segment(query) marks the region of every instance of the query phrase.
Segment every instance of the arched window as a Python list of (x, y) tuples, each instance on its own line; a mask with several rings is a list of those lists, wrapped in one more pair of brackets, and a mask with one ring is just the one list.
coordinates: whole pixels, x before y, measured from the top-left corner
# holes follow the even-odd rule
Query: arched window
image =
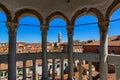
[[(22, 17), (19, 21), (19, 24), (17, 32), (17, 44), (16, 42), (17, 51), (15, 52), (20, 53), (24, 53), (22, 54), (29, 53), (38, 53), (42, 52), (41, 36), (40, 23), (38, 19), (34, 17), (30, 16), (24, 16), (26, 17)], [(33, 69), (32, 71), (31, 65), (33, 66), (33, 61), (31, 60), (27, 60), (26, 63), (26, 65), (29, 67), (27, 68), (26, 69), (27, 74), (33, 74)], [(23, 66), (22, 63), (24, 62), (20, 61), (16, 63), (17, 65), (17, 67), (24, 67)], [(40, 60), (36, 60), (36, 66), (41, 65), (39, 62), (40, 62)], [(29, 78), (32, 79), (32, 77)], [(22, 66), (19, 66), (21, 65), (22, 65)], [(29, 70), (30, 68), (31, 70)]]
[(8, 30), (6, 26), (6, 21), (7, 19), (5, 14), (1, 11), (0, 12), (0, 54), (4, 54), (8, 53)]
[(67, 49), (63, 49), (65, 48), (64, 45), (65, 44), (67, 44), (67, 34), (66, 27), (66, 23), (63, 19), (59, 18), (57, 18), (53, 19), (49, 24), (48, 36), (47, 40), (48, 38), (47, 47), (47, 51), (50, 52), (63, 52)]
[(28, 16), (21, 18), (19, 22), (19, 25), (17, 33), (17, 53), (37, 53), (42, 51), (41, 46), (41, 35), (40, 26), (40, 22), (35, 18), (31, 16)]
[[(108, 36), (109, 38), (108, 38), (108, 46), (109, 46), (108, 51), (109, 51), (109, 53), (113, 53), (112, 51), (114, 51), (115, 52), (115, 54), (120, 54), (119, 52), (120, 52), (120, 48), (119, 47), (120, 46), (120, 40), (119, 40), (119, 36), (120, 36), (120, 26), (119, 25), (120, 25), (120, 20), (119, 20), (120, 19), (120, 8), (116, 10), (115, 12), (112, 14), (112, 16), (110, 17), (110, 21), (112, 21), (110, 22), (109, 30), (108, 30)], [(112, 46), (111, 48), (110, 46)], [(113, 50), (111, 51), (111, 50)], [(118, 48), (119, 48), (119, 49)]]
[(95, 49), (93, 46), (90, 50), (90, 47), (87, 46), (101, 45), (99, 43), (99, 37), (100, 37), (99, 33), (99, 29), (97, 24), (98, 20), (96, 19), (97, 18), (91, 15), (85, 15), (83, 16), (78, 18), (75, 22), (74, 35), (73, 40), (74, 38), (74, 51), (78, 50), (76, 49), (82, 49), (78, 51), (81, 51), (82, 53), (84, 49), (84, 52), (90, 52), (95, 52), (94, 48)]
[[(6, 24), (7, 19), (5, 14), (1, 11), (0, 12), (0, 55), (3, 54), (8, 54), (8, 30)], [(7, 69), (6, 70), (8, 69), (8, 64), (6, 63), (1, 63), (0, 66), (0, 76), (2, 77), (3, 76), (7, 76), (7, 74), (4, 74), (4, 72), (7, 73), (3, 70)]]

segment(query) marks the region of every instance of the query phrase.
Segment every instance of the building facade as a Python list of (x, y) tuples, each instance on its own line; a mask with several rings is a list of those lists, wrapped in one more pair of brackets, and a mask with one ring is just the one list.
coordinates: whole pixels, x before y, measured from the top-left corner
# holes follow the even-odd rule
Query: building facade
[[(120, 55), (120, 36), (111, 36), (113, 37), (109, 37), (108, 40), (108, 52), (109, 54), (113, 54)], [(94, 53), (92, 52), (97, 53), (99, 54), (100, 52), (100, 41), (98, 40), (99, 41), (95, 41), (88, 43), (86, 43), (83, 47), (84, 52), (89, 52)]]

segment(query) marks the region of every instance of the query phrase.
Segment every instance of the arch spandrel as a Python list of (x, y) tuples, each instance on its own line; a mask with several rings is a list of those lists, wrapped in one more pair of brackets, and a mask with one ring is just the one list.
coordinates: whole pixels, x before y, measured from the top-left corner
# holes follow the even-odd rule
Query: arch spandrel
[(56, 18), (60, 18), (64, 20), (67, 24), (69, 24), (69, 20), (68, 19), (62, 12), (57, 11), (55, 12), (54, 12), (48, 16), (47, 15), (46, 22), (48, 26), (50, 22), (51, 21)]
[(75, 13), (72, 17), (71, 22), (73, 25), (77, 19), (78, 18), (81, 16), (85, 15), (86, 13), (87, 15), (86, 11), (87, 13), (87, 8), (82, 8), (84, 9), (79, 10), (76, 12)]
[(1, 10), (4, 14), (5, 12), (6, 18), (7, 16), (7, 21), (11, 21), (12, 18), (11, 15), (10, 11), (5, 7), (7, 6), (4, 6), (4, 5), (0, 3), (0, 12)]
[(83, 8), (82, 10), (78, 10), (74, 15), (71, 20), (71, 23), (74, 24), (77, 19), (78, 18), (84, 15), (88, 15), (88, 14), (92, 15), (97, 18), (99, 22), (104, 21), (104, 16), (99, 10), (95, 8), (90, 8), (88, 11), (87, 8)]
[(19, 20), (23, 17), (28, 16), (32, 16), (36, 18), (40, 21), (41, 24), (43, 24), (43, 19), (41, 15), (35, 10), (31, 9), (29, 9), (25, 8), (27, 9), (22, 9), (16, 12), (15, 15), (14, 20), (17, 24)]
[(120, 8), (120, 0), (115, 0), (107, 9), (105, 17), (106, 20), (109, 20), (112, 14), (119, 8)]

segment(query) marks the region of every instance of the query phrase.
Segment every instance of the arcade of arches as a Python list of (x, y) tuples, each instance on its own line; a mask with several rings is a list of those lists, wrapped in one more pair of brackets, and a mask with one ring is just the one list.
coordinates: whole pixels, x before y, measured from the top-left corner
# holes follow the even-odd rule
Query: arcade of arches
[(42, 34), (41, 37), (42, 35), (42, 63), (44, 63), (42, 69), (42, 80), (47, 80), (48, 76), (47, 75), (47, 58), (46, 53), (47, 55), (47, 49), (46, 45), (47, 41), (47, 32), (49, 28), (48, 24), (49, 26), (50, 21), (56, 18), (61, 18), (66, 21), (67, 26), (68, 40), (68, 61), (69, 69), (68, 80), (72, 80), (73, 78), (73, 59), (73, 53), (72, 55), (73, 49), (73, 36), (74, 24), (77, 18), (81, 17), (81, 16), (89, 14), (94, 16), (98, 19), (98, 23), (100, 34), (100, 47), (101, 45), (100, 52), (101, 50), (100, 59), (100, 80), (107, 80), (107, 53), (108, 55), (107, 48), (108, 50), (107, 37), (108, 29), (110, 21), (110, 17), (119, 7), (120, 9), (120, 0), (69, 0), (69, 2), (68, 2), (65, 0), (49, 0), (51, 1), (43, 0), (20, 0), (1, 0), (0, 3), (0, 10), (6, 14), (7, 20), (6, 22), (9, 34), (9, 43), (8, 68), (8, 80), (16, 80), (16, 38), (18, 26), (19, 19), (25, 16), (32, 16), (36, 18), (40, 21), (41, 25), (40, 26)]

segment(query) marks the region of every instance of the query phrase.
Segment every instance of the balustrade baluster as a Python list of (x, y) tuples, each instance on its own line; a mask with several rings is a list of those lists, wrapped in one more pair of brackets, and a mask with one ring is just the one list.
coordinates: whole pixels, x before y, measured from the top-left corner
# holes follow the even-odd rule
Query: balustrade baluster
[(63, 65), (64, 67), (63, 60), (64, 59), (61, 59), (61, 80), (64, 80), (64, 72)]
[(33, 80), (36, 80), (36, 60), (33, 60)]
[(120, 65), (116, 65), (115, 67), (116, 79), (116, 80), (120, 80)]
[(52, 74), (52, 80), (55, 80), (55, 59), (53, 59), (52, 64), (53, 62)]
[(26, 80), (26, 60), (24, 60), (23, 63), (23, 80)]
[(88, 63), (89, 65), (89, 80), (92, 80), (92, 62), (89, 61)]
[(82, 80), (82, 61), (79, 61), (79, 80)]

